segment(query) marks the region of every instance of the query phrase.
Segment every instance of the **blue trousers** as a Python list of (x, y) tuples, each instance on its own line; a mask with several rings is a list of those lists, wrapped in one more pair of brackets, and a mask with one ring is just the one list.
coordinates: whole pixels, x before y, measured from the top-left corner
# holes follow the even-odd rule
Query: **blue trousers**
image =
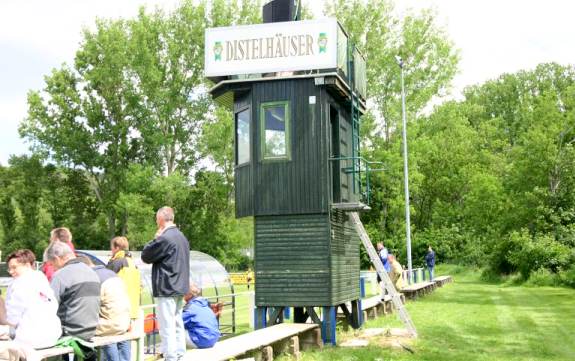
[(123, 341), (118, 343), (114, 344), (103, 346), (103, 350), (105, 358), (105, 361), (131, 361), (131, 346), (130, 341)]
[(434, 275), (434, 267), (428, 267), (429, 277), (429, 281), (433, 281)]
[(183, 324), (182, 314), (183, 302), (183, 296), (178, 296), (174, 297), (155, 297), (156, 306), (156, 313), (159, 323), (159, 332), (161, 339), (161, 348), (165, 361), (176, 361), (183, 357), (186, 351), (186, 344), (185, 337), (186, 331)]

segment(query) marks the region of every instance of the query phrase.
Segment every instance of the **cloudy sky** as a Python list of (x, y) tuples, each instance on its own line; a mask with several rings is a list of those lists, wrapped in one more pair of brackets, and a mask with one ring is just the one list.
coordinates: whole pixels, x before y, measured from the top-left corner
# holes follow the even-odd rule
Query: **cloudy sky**
[[(553, 61), (565, 64), (575, 64), (575, 47), (572, 42), (575, 34), (572, 17), (575, 12), (575, 0), (396, 0), (399, 15), (407, 8), (436, 8), (439, 23), (443, 25), (461, 53), (460, 72), (454, 81), (455, 96), (466, 86), (494, 78), (502, 73), (534, 68), (538, 63)], [(26, 153), (27, 145), (19, 138), (17, 130), (18, 124), (26, 115), (26, 94), (30, 89), (42, 89), (44, 76), (63, 63), (71, 63), (81, 38), (81, 28), (93, 26), (96, 17), (114, 18), (135, 16), (140, 5), (151, 7), (157, 6), (169, 10), (176, 6), (178, 0), (0, 0), (0, 164), (6, 164), (10, 155)], [(318, 17), (323, 6), (320, 0), (304, 1), (311, 5)]]

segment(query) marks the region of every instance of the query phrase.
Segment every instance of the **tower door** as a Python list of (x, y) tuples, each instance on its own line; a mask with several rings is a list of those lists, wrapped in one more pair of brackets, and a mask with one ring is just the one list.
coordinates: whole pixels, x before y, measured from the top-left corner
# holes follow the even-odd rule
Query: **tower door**
[[(330, 158), (336, 158), (340, 157), (340, 149), (339, 114), (333, 106), (329, 106), (330, 128), (331, 129), (330, 136)], [(341, 202), (341, 175), (340, 177), (341, 168), (339, 159), (330, 161), (331, 167), (332, 202), (337, 203)]]

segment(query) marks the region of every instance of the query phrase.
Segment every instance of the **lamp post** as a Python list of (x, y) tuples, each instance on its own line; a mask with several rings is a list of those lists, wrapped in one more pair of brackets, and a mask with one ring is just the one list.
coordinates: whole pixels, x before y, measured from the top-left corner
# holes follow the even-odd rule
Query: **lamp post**
[(402, 104), (402, 120), (403, 124), (402, 131), (403, 147), (404, 169), (404, 178), (405, 200), (406, 235), (408, 271), (408, 283), (411, 284), (413, 279), (412, 268), (411, 245), (410, 216), (409, 190), (408, 181), (408, 160), (407, 137), (407, 130), (405, 97), (404, 78), (404, 62), (400, 56), (395, 56), (396, 60), (401, 70), (401, 82)]

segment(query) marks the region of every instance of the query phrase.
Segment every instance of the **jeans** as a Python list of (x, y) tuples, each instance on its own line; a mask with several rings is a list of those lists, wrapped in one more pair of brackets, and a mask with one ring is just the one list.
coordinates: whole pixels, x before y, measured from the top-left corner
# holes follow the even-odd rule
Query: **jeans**
[(130, 341), (123, 341), (118, 343), (109, 345), (103, 346), (103, 350), (105, 358), (103, 359), (106, 361), (131, 361), (131, 346)]
[(176, 361), (184, 356), (186, 349), (185, 329), (183, 323), (182, 315), (183, 303), (183, 296), (175, 297), (156, 297), (155, 301), (157, 305), (157, 317), (159, 324), (159, 332), (162, 344), (161, 348), (165, 361)]
[(434, 275), (434, 267), (428, 267), (429, 277), (429, 281), (433, 281)]

